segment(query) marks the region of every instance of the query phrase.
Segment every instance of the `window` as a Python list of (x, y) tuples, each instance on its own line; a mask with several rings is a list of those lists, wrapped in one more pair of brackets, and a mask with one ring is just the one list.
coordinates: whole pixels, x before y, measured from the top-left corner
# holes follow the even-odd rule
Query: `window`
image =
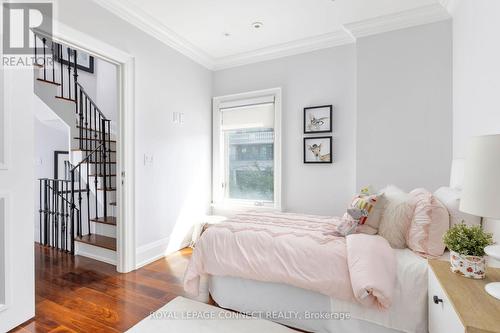
[(280, 132), (280, 89), (269, 91), (214, 98), (214, 204), (228, 206), (255, 206), (275, 208), (280, 208), (281, 187)]

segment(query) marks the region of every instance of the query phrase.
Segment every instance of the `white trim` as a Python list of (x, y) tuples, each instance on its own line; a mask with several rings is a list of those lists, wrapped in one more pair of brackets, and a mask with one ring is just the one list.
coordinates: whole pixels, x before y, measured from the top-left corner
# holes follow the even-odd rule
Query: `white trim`
[(329, 48), (342, 45), (350, 44), (355, 42), (351, 35), (344, 30), (340, 30), (334, 32), (281, 44), (239, 54), (215, 59), (214, 71), (248, 64), (276, 59), (289, 56), (311, 52), (317, 50)]
[(449, 19), (451, 18), (448, 12), (439, 4), (434, 4), (432, 5), (424, 6), (409, 10), (391, 14), (357, 22), (346, 24), (344, 28), (351, 32), (354, 37), (358, 38), (382, 33), (432, 23)]
[(93, 0), (94, 2), (131, 24), (181, 53), (191, 59), (211, 70), (214, 66), (213, 59), (198, 48), (168, 28), (155, 18), (147, 13), (139, 7), (125, 0)]
[[(212, 206), (216, 211), (218, 207), (223, 210), (246, 210), (250, 209), (277, 210), (282, 210), (282, 127), (282, 92), (281, 88), (273, 88), (269, 89), (255, 91), (229, 95), (214, 97), (212, 104), (212, 114), (213, 118), (212, 131), (212, 138), (213, 142), (212, 149), (213, 162), (212, 175)], [(274, 199), (273, 206), (253, 206), (246, 204), (237, 204), (236, 201), (229, 201), (224, 200), (224, 192), (219, 186), (224, 178), (223, 172), (224, 158), (223, 147), (221, 135), (221, 119), (220, 104), (238, 100), (246, 100), (270, 95), (274, 97), (275, 110), (274, 133)]]
[(4, 265), (5, 273), (3, 286), (0, 286), (3, 290), (5, 299), (3, 304), (0, 304), (0, 312), (7, 310), (9, 307), (10, 301), (11, 281), (10, 272), (12, 272), (12, 269), (10, 269), (11, 262), (10, 261), (10, 241), (11, 237), (9, 237), (10, 233), (10, 203), (9, 194), (6, 192), (0, 192), (0, 200), (4, 200), (4, 227), (3, 225), (4, 233), (2, 236), (4, 237), (3, 243), (5, 248), (3, 253), (4, 257)]
[[(3, 148), (2, 146), (4, 156), (2, 160), (4, 161), (0, 160), (0, 170), (8, 170), (10, 161), (11, 148), (9, 143), (11, 138), (10, 123), (10, 116), (11, 94), (9, 90), (11, 86), (10, 82), (13, 82), (10, 77), (11, 70), (6, 68), (2, 65), (0, 65), (0, 69), (3, 73), (3, 82), (2, 86), (4, 91), (3, 99), (1, 107), (3, 114), (4, 121), (3, 128), (0, 129), (2, 132), (0, 135), (3, 135)], [(0, 54), (3, 54), (3, 45), (0, 45)], [(4, 35), (0, 34), (0, 40), (3, 40), (3, 36)], [(0, 10), (0, 16), (2, 13)]]
[(121, 180), (117, 182), (118, 209), (117, 239), (116, 263), (118, 271), (124, 273), (134, 270), (135, 266), (135, 185), (135, 100), (134, 57), (127, 53), (89, 35), (71, 28), (55, 20), (53, 38), (54, 40), (68, 45), (74, 48), (81, 49), (88, 53), (105, 59), (117, 65), (119, 69), (120, 113), (119, 117), (120, 135), (118, 139), (118, 153), (117, 176), (126, 171), (123, 186)]
[(437, 3), (397, 13), (371, 18), (357, 22), (345, 24), (337, 31), (277, 45), (225, 57), (216, 58), (211, 56), (167, 27), (138, 6), (125, 0), (92, 0), (97, 4), (165, 44), (210, 70), (218, 70), (270, 60), (332, 47), (354, 43), (356, 38), (431, 23), (451, 18), (446, 10), (456, 0), (440, 0), (442, 4)]
[(146, 265), (164, 257), (168, 254), (167, 251), (170, 239), (171, 238), (167, 237), (144, 245), (143, 245), (138, 248), (136, 252), (136, 256), (137, 260), (136, 269), (138, 269)]

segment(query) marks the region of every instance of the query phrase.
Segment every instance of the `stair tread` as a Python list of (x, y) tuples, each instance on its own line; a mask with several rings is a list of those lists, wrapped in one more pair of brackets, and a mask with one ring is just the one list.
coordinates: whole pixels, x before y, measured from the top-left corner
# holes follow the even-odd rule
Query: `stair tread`
[[(105, 190), (109, 192), (110, 191), (116, 191), (116, 188), (108, 188)], [(99, 191), (103, 191), (105, 189), (101, 188), (96, 189)]]
[(103, 162), (99, 161), (89, 161), (86, 163), (93, 164), (115, 164), (118, 162), (114, 161), (110, 161), (112, 162), (107, 161)]
[(117, 221), (116, 217), (112, 216), (106, 216), (108, 217), (103, 217), (92, 219), (91, 220), (92, 222), (116, 226), (116, 221)]
[[(94, 129), (90, 128), (77, 125), (76, 128), (84, 130), (87, 130), (93, 132), (102, 133), (104, 132)], [(106, 135), (109, 135), (109, 133), (106, 133)]]
[(46, 80), (39, 78), (37, 78), (37, 81), (39, 81), (50, 84), (58, 86), (60, 86), (60, 84), (52, 81)]
[(107, 249), (114, 251), (116, 251), (116, 239), (114, 238), (109, 237), (95, 234), (89, 234), (91, 235), (87, 235), (75, 238), (75, 241)]
[[(96, 177), (94, 176), (101, 177), (105, 177), (101, 174), (89, 174), (89, 177)], [(107, 174), (106, 177), (116, 177), (116, 174)]]
[[(72, 148), (71, 151), (76, 152), (82, 151), (87, 152), (92, 152), (93, 150), (88, 149)], [(114, 150), (108, 150), (108, 152), (112, 153), (116, 153), (116, 151)]]
[[(88, 138), (80, 137), (75, 137), (72, 139), (76, 139), (80, 140), (78, 139), (93, 141), (101, 141), (101, 139)], [(114, 139), (110, 140), (106, 140), (106, 142), (109, 142), (116, 143), (116, 140), (112, 140)]]
[(72, 99), (64, 97), (59, 96), (55, 96), (56, 99), (59, 99), (72, 102), (76, 103), (76, 100), (74, 99)]

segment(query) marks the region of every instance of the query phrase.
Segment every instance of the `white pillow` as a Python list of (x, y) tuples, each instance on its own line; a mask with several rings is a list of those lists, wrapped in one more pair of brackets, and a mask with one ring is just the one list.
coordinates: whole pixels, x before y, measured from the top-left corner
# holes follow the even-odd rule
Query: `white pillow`
[(477, 216), (468, 214), (463, 212), (459, 210), (461, 194), (461, 190), (459, 189), (447, 187), (440, 187), (434, 194), (435, 198), (437, 198), (447, 209), (450, 216), (450, 227), (463, 222), (468, 225), (481, 225), (481, 218)]
[(386, 202), (379, 226), (378, 234), (385, 238), (393, 248), (397, 248), (399, 249), (406, 248), (406, 237), (411, 221), (413, 214), (413, 207), (410, 201), (410, 195), (402, 190), (392, 185), (390, 185), (381, 191), (385, 196)]

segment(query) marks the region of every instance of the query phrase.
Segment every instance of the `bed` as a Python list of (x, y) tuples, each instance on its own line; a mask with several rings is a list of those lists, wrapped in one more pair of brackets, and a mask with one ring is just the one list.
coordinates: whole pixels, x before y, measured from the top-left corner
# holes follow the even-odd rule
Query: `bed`
[[(322, 294), (284, 284), (263, 282), (227, 276), (209, 276), (209, 291), (213, 299), (220, 307), (245, 313), (249, 312), (259, 316), (264, 317), (288, 326), (310, 332), (331, 333), (357, 333), (361, 332), (380, 333), (410, 332), (415, 333), (427, 332), (427, 261), (415, 254), (410, 249), (396, 250), (397, 264), (397, 286), (393, 303), (390, 309), (386, 311), (379, 311), (367, 308), (351, 302), (340, 301)], [(350, 312), (351, 320), (333, 320), (300, 319), (299, 317), (305, 318), (305, 314), (329, 314), (335, 312)]]
[(379, 236), (355, 235), (340, 237), (331, 235), (329, 227), (337, 222), (334, 218), (320, 217), (292, 214), (255, 214), (251, 213), (208, 229), (197, 244), (185, 276), (184, 286), (187, 291), (197, 292), (200, 276), (209, 275), (209, 291), (216, 303), (221, 307), (269, 319), (304, 331), (329, 333), (342, 332), (397, 332), (420, 333), (427, 332), (427, 262), (409, 250), (392, 250), (385, 239)]

